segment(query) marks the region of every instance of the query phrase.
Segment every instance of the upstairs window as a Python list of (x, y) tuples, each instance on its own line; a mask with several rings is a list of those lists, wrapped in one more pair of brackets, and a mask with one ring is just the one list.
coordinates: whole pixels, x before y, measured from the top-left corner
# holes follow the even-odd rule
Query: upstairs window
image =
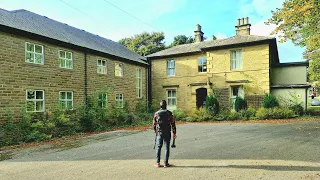
[(198, 60), (198, 72), (207, 72), (207, 57), (203, 56), (205, 57), (199, 57)]
[(121, 63), (115, 63), (115, 76), (119, 77), (123, 77), (123, 64)]
[(60, 50), (59, 53), (59, 66), (62, 68), (72, 69), (73, 67), (73, 65), (72, 52), (69, 52)]
[(231, 51), (231, 70), (242, 69), (242, 51), (240, 50), (235, 50)]
[(44, 57), (43, 46), (41, 45), (34, 44), (30, 43), (26, 43), (25, 46), (25, 61), (29, 63), (38, 64), (44, 64)]
[(175, 61), (173, 60), (167, 60), (167, 75), (170, 76), (175, 76)]
[(26, 93), (26, 99), (27, 107), (26, 111), (29, 112), (44, 112), (44, 91), (42, 90), (27, 90)]
[(102, 74), (107, 74), (107, 61), (105, 60), (97, 60), (97, 73)]
[(137, 98), (142, 98), (142, 69), (140, 68), (139, 67), (136, 71), (136, 92)]

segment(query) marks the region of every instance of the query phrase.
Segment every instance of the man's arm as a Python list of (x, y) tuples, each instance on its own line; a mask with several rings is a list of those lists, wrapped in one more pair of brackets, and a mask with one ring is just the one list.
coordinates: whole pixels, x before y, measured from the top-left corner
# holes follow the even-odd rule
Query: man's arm
[(176, 136), (176, 128), (175, 121), (172, 114), (170, 114), (169, 118), (170, 124), (171, 122), (171, 127), (175, 138)]
[(153, 121), (153, 125), (152, 123), (154, 131), (155, 133), (156, 131), (157, 123), (157, 119), (158, 115), (156, 112), (154, 115)]

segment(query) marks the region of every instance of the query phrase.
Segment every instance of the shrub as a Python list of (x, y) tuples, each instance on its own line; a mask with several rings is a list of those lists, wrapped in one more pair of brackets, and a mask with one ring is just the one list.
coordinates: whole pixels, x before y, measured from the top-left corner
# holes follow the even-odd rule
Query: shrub
[(187, 116), (185, 112), (181, 109), (177, 109), (173, 111), (173, 116), (176, 121), (185, 121)]
[(212, 117), (211, 113), (209, 112), (204, 108), (200, 108), (197, 110), (193, 111), (190, 117), (191, 118), (186, 119), (189, 121), (194, 121), (198, 122), (203, 121), (207, 121), (211, 119)]
[(227, 117), (228, 120), (239, 120), (240, 118), (238, 112), (234, 111), (230, 111)]
[(304, 114), (304, 108), (300, 105), (302, 104), (298, 104), (290, 106), (289, 105), (289, 109), (291, 109), (296, 115), (301, 116)]
[(265, 94), (263, 102), (263, 107), (266, 108), (271, 108), (278, 107), (279, 105), (279, 104), (275, 96), (271, 94)]
[(256, 117), (259, 119), (277, 119), (290, 118), (294, 116), (294, 112), (288, 108), (259, 108), (256, 113)]
[(247, 100), (246, 100), (241, 97), (237, 96), (235, 102), (235, 109), (238, 113), (240, 110), (247, 109)]
[(206, 98), (205, 108), (210, 112), (213, 116), (219, 113), (219, 103), (216, 97), (215, 97), (213, 89), (212, 88), (212, 93), (208, 96)]
[(247, 108), (249, 109), (244, 109), (239, 111), (239, 115), (242, 120), (251, 120), (255, 119), (256, 113), (256, 109), (255, 109), (251, 107)]

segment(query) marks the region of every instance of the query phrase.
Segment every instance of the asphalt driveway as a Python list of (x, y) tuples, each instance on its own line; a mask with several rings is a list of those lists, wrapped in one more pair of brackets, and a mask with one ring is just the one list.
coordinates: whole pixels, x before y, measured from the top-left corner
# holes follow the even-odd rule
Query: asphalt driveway
[(11, 159), (0, 162), (0, 177), (6, 177), (3, 179), (24, 179), (28, 178), (43, 179), (151, 179), (158, 175), (157, 179), (166, 179), (170, 178), (181, 179), (279, 179), (320, 179), (320, 155), (319, 151), (320, 139), (320, 120), (289, 123), (242, 123), (238, 124), (232, 123), (208, 124), (185, 124), (177, 126), (177, 132), (176, 148), (171, 150), (170, 162), (175, 165), (171, 168), (159, 169), (153, 167), (155, 153), (153, 149), (154, 135), (153, 130), (143, 131), (126, 131), (110, 132), (99, 135), (92, 141), (86, 139), (86, 143), (66, 149), (56, 149), (50, 148), (39, 150), (23, 150)]

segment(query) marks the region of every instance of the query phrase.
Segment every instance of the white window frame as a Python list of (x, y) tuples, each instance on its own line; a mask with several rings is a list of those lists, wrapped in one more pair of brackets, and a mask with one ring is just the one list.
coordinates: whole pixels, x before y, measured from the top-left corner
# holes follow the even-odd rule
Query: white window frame
[[(44, 112), (45, 108), (45, 94), (44, 90), (26, 90), (26, 112)], [(34, 110), (32, 111), (28, 111), (28, 102), (33, 102), (34, 104)], [(37, 110), (36, 106), (37, 102), (41, 102), (42, 101), (43, 103), (43, 109), (41, 110)], [(34, 96), (34, 98), (32, 99), (28, 99), (28, 92), (30, 92), (31, 91), (35, 93)], [(36, 93), (38, 92), (42, 92), (43, 96), (42, 94), (42, 99), (36, 99)]]
[[(98, 59), (97, 62), (97, 73), (100, 74), (107, 74), (107, 60)], [(105, 62), (105, 65), (103, 65), (103, 62)], [(102, 63), (99, 63), (100, 62)]]
[(123, 63), (115, 63), (115, 76), (118, 77), (123, 77)]
[(142, 68), (137, 68), (136, 71), (136, 92), (137, 98), (142, 98)]
[[(62, 110), (73, 110), (74, 105), (72, 104), (74, 104), (73, 101), (73, 91), (59, 91), (59, 104), (61, 103), (65, 103), (65, 108)], [(61, 97), (61, 93), (64, 93), (62, 92), (66, 93), (66, 99), (62, 99)], [(70, 108), (68, 108), (68, 102), (73, 102), (71, 103), (72, 107)], [(68, 97), (67, 93), (71, 93), (71, 99), (68, 99)]]
[[(108, 106), (108, 94), (106, 93), (98, 93), (98, 106), (102, 108), (107, 108)], [(103, 95), (104, 97), (104, 99), (103, 99), (100, 98), (100, 95)], [(103, 100), (104, 100), (105, 104), (105, 106), (103, 106)], [(101, 107), (100, 105), (101, 102)]]
[[(201, 57), (199, 57), (198, 60), (198, 72), (201, 73), (206, 73), (207, 71), (207, 57), (205, 56)], [(200, 66), (202, 70), (199, 69)]]
[[(123, 108), (123, 106), (124, 98), (123, 93), (117, 93), (119, 94), (115, 94), (115, 96), (116, 108)], [(122, 104), (120, 105), (122, 106), (118, 106), (118, 103)]]
[(230, 52), (230, 56), (231, 62), (230, 60), (231, 67), (230, 65), (232, 71), (233, 70), (237, 70), (242, 69), (242, 50), (240, 49), (238, 50), (231, 50)]
[[(165, 90), (167, 91), (167, 108), (170, 110), (175, 110), (177, 107), (177, 90), (175, 89), (169, 89)], [(172, 92), (175, 92), (175, 96), (176, 97), (172, 96)], [(174, 103), (175, 101), (175, 104), (169, 103), (173, 101), (172, 100), (175, 100)], [(171, 95), (169, 98), (169, 94), (171, 94)], [(170, 91), (171, 93), (169, 93)]]
[(174, 59), (171, 59), (167, 60), (167, 76), (175, 76), (175, 60)]
[[(59, 61), (59, 67), (62, 68), (69, 69), (73, 69), (73, 53), (69, 51), (61, 50), (58, 51)], [(71, 67), (67, 67), (67, 62), (71, 62)], [(71, 59), (67, 58), (67, 53), (71, 53), (70, 54)], [(64, 53), (65, 57), (62, 57), (60, 56), (61, 54), (62, 51)], [(64, 63), (62, 67), (60, 61), (64, 61)]]
[[(25, 62), (34, 64), (38, 64), (43, 65), (44, 63), (44, 49), (43, 45), (41, 45), (33, 43), (26, 42), (25, 45)], [(38, 55), (41, 55), (41, 61), (42, 62), (38, 63), (34, 60), (37, 58), (34, 58)], [(33, 62), (27, 60), (27, 54), (30, 54), (32, 56)], [(36, 52), (36, 48), (34, 47), (39, 46), (41, 47), (41, 53)], [(32, 45), (33, 47), (33, 51), (29, 51), (27, 47), (29, 46), (27, 45)]]

